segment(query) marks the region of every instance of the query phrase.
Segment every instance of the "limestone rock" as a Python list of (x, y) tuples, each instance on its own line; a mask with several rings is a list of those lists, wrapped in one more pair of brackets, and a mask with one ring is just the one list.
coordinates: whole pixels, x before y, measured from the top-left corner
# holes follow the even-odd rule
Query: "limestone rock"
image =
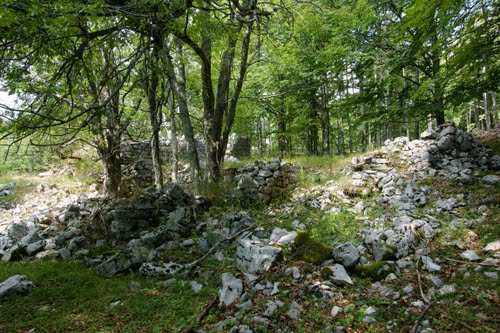
[(243, 238), (238, 241), (238, 246), (236, 255), (237, 257), (237, 263), (242, 270), (248, 273), (261, 273), (267, 271), (280, 256), (281, 248), (265, 245), (259, 240), (252, 240), (248, 238)]
[(500, 251), (500, 240), (496, 240), (496, 241), (491, 242), (487, 244), (483, 250), (486, 251)]
[(26, 276), (22, 275), (15, 275), (0, 283), (0, 299), (6, 296), (13, 294), (23, 294), (28, 293), (30, 289), (34, 287), (32, 282), (26, 280)]
[(344, 267), (345, 266), (343, 266), (339, 264), (334, 264), (336, 265), (329, 266), (325, 266), (322, 270), (323, 274), (330, 277), (331, 281), (335, 284), (341, 286), (348, 284), (353, 284), (352, 280), (347, 273)]
[(243, 292), (243, 286), (242, 281), (234, 276), (230, 273), (222, 273), (222, 287), (219, 291), (219, 299), (220, 303), (222, 303), (227, 306), (232, 304), (239, 299)]
[(466, 260), (473, 261), (477, 261), (481, 259), (474, 250), (468, 250), (463, 252), (460, 255), (461, 258)]
[(430, 257), (426, 256), (421, 256), (421, 260), (424, 268), (425, 269), (430, 272), (437, 272), (441, 270), (441, 267), (433, 262), (433, 261)]
[(482, 178), (482, 182), (489, 185), (496, 185), (500, 183), (500, 177), (496, 175), (487, 175)]
[(350, 242), (343, 244), (339, 245), (334, 248), (332, 254), (334, 260), (339, 263), (343, 265), (344, 267), (349, 268), (354, 267), (358, 263), (360, 259), (360, 255), (358, 249)]

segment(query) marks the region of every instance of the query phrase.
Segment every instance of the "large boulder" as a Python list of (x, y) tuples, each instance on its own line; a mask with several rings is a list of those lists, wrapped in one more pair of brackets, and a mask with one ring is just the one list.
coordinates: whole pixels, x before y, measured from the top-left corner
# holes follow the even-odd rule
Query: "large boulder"
[(26, 280), (26, 276), (22, 275), (15, 275), (0, 283), (0, 299), (9, 295), (16, 294), (25, 294), (29, 292), (34, 286), (32, 282)]
[(281, 248), (263, 244), (260, 240), (245, 238), (241, 238), (238, 242), (238, 246), (236, 255), (237, 257), (237, 263), (241, 269), (247, 273), (261, 273), (270, 269), (273, 264), (280, 256)]

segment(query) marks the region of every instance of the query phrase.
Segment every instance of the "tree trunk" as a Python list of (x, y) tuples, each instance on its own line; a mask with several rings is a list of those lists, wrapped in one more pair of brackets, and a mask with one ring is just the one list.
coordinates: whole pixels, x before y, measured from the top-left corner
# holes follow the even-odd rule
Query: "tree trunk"
[(178, 161), (178, 155), (179, 153), (177, 135), (177, 127), (175, 117), (175, 107), (173, 95), (175, 95), (171, 87), (172, 97), (170, 100), (170, 123), (171, 121), (170, 132), (172, 149), (171, 154), (172, 152), (172, 167), (171, 178), (173, 182), (178, 182), (178, 172), (179, 168)]
[(161, 101), (157, 99), (158, 93), (158, 71), (156, 65), (159, 62), (158, 55), (159, 50), (157, 46), (153, 46), (152, 54), (146, 55), (145, 64), (145, 84), (146, 94), (148, 101), (148, 108), (152, 133), (151, 148), (152, 161), (154, 174), (154, 184), (156, 189), (159, 190), (163, 187), (163, 177), (159, 135), (161, 120)]
[(484, 112), (486, 129), (488, 131), (492, 130), (491, 129), (490, 109), (488, 94), (487, 92), (483, 93)]
[(171, 88), (175, 93), (179, 110), (179, 114), (185, 138), (186, 138), (193, 182), (198, 183), (200, 178), (200, 165), (196, 142), (193, 129), (190, 118), (187, 102), (185, 82), (185, 72), (184, 65), (181, 60), (182, 56), (182, 44), (178, 42), (176, 51), (180, 61), (178, 68), (179, 73), (179, 77), (176, 76), (171, 58), (167, 51), (165, 55), (165, 60), (167, 75)]
[(491, 95), (492, 103), (492, 111), (495, 127), (495, 129), (500, 129), (500, 127), (498, 113), (496, 100), (496, 96), (495, 92), (491, 92), (490, 95)]

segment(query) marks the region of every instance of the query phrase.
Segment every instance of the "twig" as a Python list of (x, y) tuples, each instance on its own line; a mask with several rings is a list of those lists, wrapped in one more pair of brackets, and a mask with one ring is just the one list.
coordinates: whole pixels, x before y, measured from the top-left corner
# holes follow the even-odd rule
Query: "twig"
[(416, 265), (416, 270), (418, 281), (420, 293), (422, 298), (427, 304), (431, 303), (430, 301), (425, 295), (423, 291), (423, 289), (421, 281), (421, 277), (419, 271), (419, 260), (417, 260)]
[(477, 265), (482, 266), (494, 268), (492, 267), (499, 267), (499, 265), (493, 265), (481, 263), (478, 263), (465, 261), (449, 258), (443, 258), (448, 261), (460, 263), (473, 265)]
[[(477, 330), (471, 326), (464, 322), (456, 318), (454, 318), (450, 316), (440, 309), (438, 307), (437, 309), (441, 314), (447, 318), (460, 324), (472, 331), (474, 332), (478, 332), (478, 330)], [(494, 332), (496, 331), (491, 331)]]
[(185, 274), (189, 273), (192, 269), (198, 265), (203, 261), (216, 249), (223, 243), (232, 240), (242, 234), (257, 227), (259, 225), (255, 224), (254, 224), (250, 226), (222, 239), (219, 241), (208, 250), (203, 256), (188, 264), (184, 266)]
[(216, 304), (219, 297), (218, 293), (217, 295), (214, 296), (214, 298), (208, 304), (205, 308), (203, 312), (198, 316), (198, 324), (201, 325), (201, 324), (206, 317), (208, 316), (209, 312), (215, 305)]
[(432, 303), (429, 303), (424, 309), (420, 315), (415, 322), (414, 326), (413, 327), (410, 332), (411, 333), (416, 333), (419, 326), (419, 324), (422, 320), (428, 311), (429, 309), (432, 305)]
[(420, 273), (419, 270), (419, 260), (417, 260), (416, 265), (416, 270), (420, 294), (422, 298), (427, 305), (426, 306), (420, 315), (415, 322), (415, 323), (410, 332), (411, 333), (416, 333), (420, 323), (432, 305), (432, 303), (426, 296), (423, 291), (423, 290)]

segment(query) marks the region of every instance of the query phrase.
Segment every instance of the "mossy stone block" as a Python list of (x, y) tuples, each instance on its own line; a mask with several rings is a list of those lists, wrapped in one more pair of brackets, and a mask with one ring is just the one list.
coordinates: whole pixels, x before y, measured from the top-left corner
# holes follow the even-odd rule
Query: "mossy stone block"
[(294, 257), (299, 260), (310, 262), (314, 264), (319, 264), (326, 260), (331, 259), (332, 253), (333, 248), (323, 243), (310, 238), (310, 235), (306, 232), (301, 230), (297, 230), (297, 236), (294, 241), (293, 248)]

